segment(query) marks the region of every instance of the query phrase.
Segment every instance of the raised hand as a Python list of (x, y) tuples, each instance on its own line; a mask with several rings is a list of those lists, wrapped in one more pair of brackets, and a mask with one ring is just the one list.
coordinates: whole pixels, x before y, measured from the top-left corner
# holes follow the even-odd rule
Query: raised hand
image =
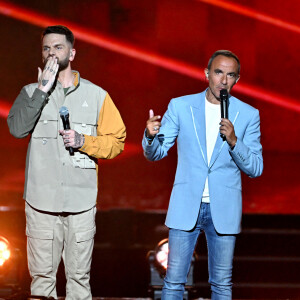
[(154, 113), (152, 109), (150, 109), (149, 114), (149, 118), (146, 124), (146, 133), (147, 137), (154, 137), (159, 131), (161, 126), (161, 122), (159, 121), (158, 120), (162, 117), (158, 115), (156, 116), (154, 116)]
[(51, 88), (52, 87), (55, 80), (58, 69), (59, 66), (57, 62), (57, 58), (53, 57), (49, 57), (43, 71), (39, 68), (38, 69), (38, 88), (44, 92), (47, 93)]

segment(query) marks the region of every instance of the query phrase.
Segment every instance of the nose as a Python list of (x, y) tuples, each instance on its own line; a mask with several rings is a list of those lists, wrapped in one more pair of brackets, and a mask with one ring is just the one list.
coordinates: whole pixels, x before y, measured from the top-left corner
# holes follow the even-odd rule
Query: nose
[(227, 78), (226, 74), (224, 74), (221, 79), (221, 83), (224, 85), (228, 84), (227, 83)]
[(55, 56), (55, 49), (51, 47), (49, 50), (49, 56)]

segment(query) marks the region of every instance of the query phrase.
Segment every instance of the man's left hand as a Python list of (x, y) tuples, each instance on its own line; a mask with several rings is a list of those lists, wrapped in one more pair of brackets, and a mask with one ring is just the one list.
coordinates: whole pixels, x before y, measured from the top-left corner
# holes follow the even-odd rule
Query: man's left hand
[(235, 134), (234, 127), (230, 120), (223, 118), (222, 117), (220, 124), (220, 133), (223, 134), (226, 138), (226, 140), (230, 147), (233, 148), (235, 145), (237, 141), (237, 138)]
[(63, 141), (66, 147), (79, 148), (80, 148), (83, 146), (84, 142), (84, 136), (75, 131), (71, 129), (69, 130), (59, 130), (60, 135), (62, 135), (63, 139)]

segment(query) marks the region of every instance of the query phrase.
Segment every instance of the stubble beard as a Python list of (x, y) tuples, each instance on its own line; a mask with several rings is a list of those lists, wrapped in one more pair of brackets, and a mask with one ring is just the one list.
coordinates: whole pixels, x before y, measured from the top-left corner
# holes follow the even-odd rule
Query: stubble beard
[(58, 61), (59, 68), (58, 69), (59, 72), (65, 70), (69, 65), (69, 57), (66, 57), (66, 58), (60, 61)]

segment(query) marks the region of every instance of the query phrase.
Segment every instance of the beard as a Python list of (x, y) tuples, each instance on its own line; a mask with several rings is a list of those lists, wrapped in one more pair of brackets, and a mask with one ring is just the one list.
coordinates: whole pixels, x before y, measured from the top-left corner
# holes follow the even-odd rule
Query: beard
[(67, 55), (67, 57), (60, 61), (58, 58), (58, 64), (59, 66), (58, 71), (62, 71), (66, 69), (68, 67), (69, 63), (69, 58)]

